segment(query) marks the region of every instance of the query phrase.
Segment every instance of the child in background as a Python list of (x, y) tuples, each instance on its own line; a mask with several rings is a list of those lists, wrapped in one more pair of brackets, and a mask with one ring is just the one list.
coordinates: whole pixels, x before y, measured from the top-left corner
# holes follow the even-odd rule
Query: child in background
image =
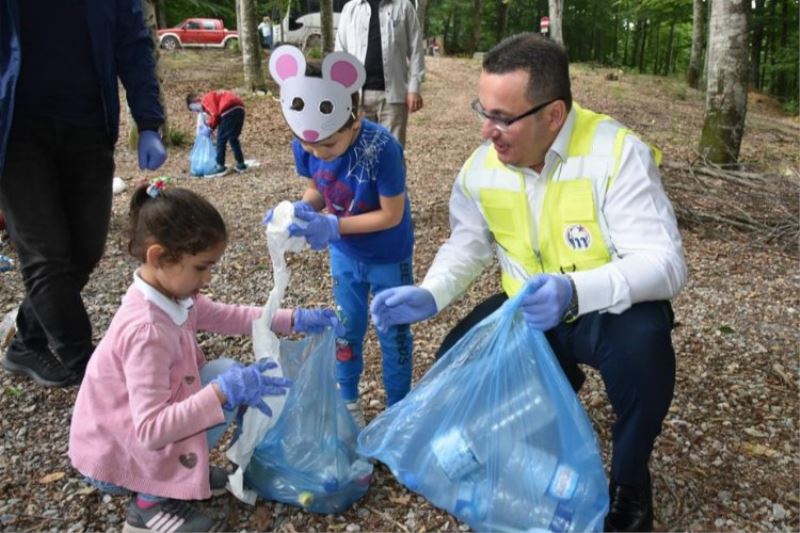
[(225, 175), (229, 169), (225, 166), (226, 150), (226, 144), (230, 144), (236, 163), (234, 170), (239, 173), (244, 172), (247, 168), (239, 140), (245, 120), (245, 112), (244, 103), (235, 93), (225, 90), (217, 90), (205, 94), (201, 97), (191, 93), (186, 96), (186, 103), (189, 110), (205, 114), (205, 125), (212, 130), (218, 129), (216, 144), (216, 167), (204, 177), (215, 177)]
[[(358, 116), (358, 92), (365, 80), (364, 66), (354, 57), (341, 51), (327, 55), (321, 66), (307, 65), (301, 52), (292, 46), (280, 46), (270, 56), (270, 72), (281, 88), (280, 97), (284, 118), (295, 136), (292, 145), (298, 175), (307, 178), (308, 186), (300, 202), (295, 202), (295, 216), (307, 222), (306, 227), (290, 226), (290, 234), (305, 237), (313, 249), (324, 249), (330, 244), (330, 261), (334, 295), (346, 333), (337, 342), (337, 376), (341, 392), (357, 424), (363, 429), (365, 421), (359, 398), (359, 381), (363, 368), (362, 349), (368, 322), (369, 295), (396, 286), (413, 284), (412, 258), (414, 241), (409, 200), (406, 192), (403, 148), (387, 129)], [(389, 406), (400, 400), (409, 392), (412, 372), (412, 337), (408, 326), (402, 324), (378, 333), (383, 359), (383, 381)]]
[[(209, 531), (214, 524), (208, 516), (194, 509), (184, 500), (205, 499), (224, 490), (228, 477), (223, 469), (209, 466), (209, 453), (242, 406), (254, 406), (271, 417), (270, 409), (263, 401), (264, 395), (283, 395), (290, 384), (286, 379), (262, 375), (277, 364), (265, 358), (247, 367), (225, 358), (207, 362), (195, 338), (199, 329), (235, 336), (249, 333), (262, 308), (215, 303), (198, 292), (210, 281), (212, 269), (226, 248), (227, 234), (221, 214), (206, 200), (188, 189), (164, 189), (164, 180), (135, 190), (130, 203), (129, 251), (141, 264), (105, 335), (92, 356), (76, 400), (70, 431), (69, 455), (73, 465), (94, 487), (112, 494), (136, 493), (129, 504), (124, 531), (161, 530), (169, 524), (169, 531)], [(278, 310), (271, 326), (277, 333), (316, 332), (339, 324), (332, 309), (308, 310)]]

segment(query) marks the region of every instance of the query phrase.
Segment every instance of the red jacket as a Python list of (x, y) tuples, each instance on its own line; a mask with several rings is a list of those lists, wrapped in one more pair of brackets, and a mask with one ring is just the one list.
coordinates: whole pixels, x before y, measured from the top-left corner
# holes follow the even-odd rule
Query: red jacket
[(233, 108), (238, 107), (244, 108), (243, 102), (235, 93), (225, 90), (219, 90), (207, 93), (202, 97), (201, 104), (208, 116), (206, 122), (210, 128), (214, 129), (218, 126), (221, 115)]

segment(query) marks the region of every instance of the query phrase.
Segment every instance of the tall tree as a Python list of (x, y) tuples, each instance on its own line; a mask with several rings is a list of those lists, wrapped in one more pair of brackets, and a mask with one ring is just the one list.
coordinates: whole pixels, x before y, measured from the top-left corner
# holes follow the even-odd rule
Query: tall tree
[(323, 56), (333, 51), (335, 42), (334, 40), (333, 23), (333, 4), (332, 0), (320, 0), (321, 31), (322, 35), (322, 46)]
[(704, 41), (703, 37), (704, 29), (704, 13), (703, 0), (693, 0), (692, 36), (692, 40), (690, 61), (686, 77), (688, 85), (693, 88), (698, 89), (700, 84), (702, 63), (703, 63), (703, 47)]
[(751, 59), (750, 57), (750, 83), (756, 88), (761, 88), (761, 79), (760, 75), (762, 46), (764, 38), (764, 6), (765, 0), (754, 0), (753, 7), (753, 17), (751, 22), (752, 30)]
[(468, 53), (471, 57), (478, 49), (480, 44), (481, 26), (482, 16), (481, 18), (482, 6), (482, 0), (472, 0), (472, 9), (471, 32), (469, 42)]
[(564, 0), (549, 0), (549, 33), (551, 38), (563, 46), (565, 44), (562, 32), (563, 20), (563, 10)]
[(749, 38), (748, 25), (749, 1), (712, 0), (712, 7), (709, 31), (708, 70), (704, 124), (700, 141), (700, 151), (709, 161), (719, 164), (731, 164), (738, 160), (741, 142), (744, 131), (747, 102)]
[(261, 48), (257, 31), (257, 22), (255, 0), (237, 0), (238, 16), (240, 24), (238, 28), (239, 40), (242, 55), (245, 87), (249, 92), (266, 91), (266, 84), (262, 67), (261, 54)]
[(166, 28), (167, 26), (166, 0), (156, 0), (156, 11), (158, 26), (160, 28)]
[(424, 39), (427, 35), (427, 16), (428, 0), (417, 0), (416, 6), (417, 14), (418, 19), (420, 28), (420, 32)]

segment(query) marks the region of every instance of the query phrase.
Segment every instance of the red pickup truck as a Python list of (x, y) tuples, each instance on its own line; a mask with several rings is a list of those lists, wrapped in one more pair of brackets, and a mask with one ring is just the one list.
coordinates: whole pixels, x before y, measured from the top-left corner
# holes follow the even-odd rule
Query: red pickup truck
[(168, 50), (173, 50), (183, 47), (229, 47), (238, 41), (238, 33), (224, 28), (222, 20), (210, 18), (189, 18), (172, 28), (158, 29), (158, 36), (161, 47)]

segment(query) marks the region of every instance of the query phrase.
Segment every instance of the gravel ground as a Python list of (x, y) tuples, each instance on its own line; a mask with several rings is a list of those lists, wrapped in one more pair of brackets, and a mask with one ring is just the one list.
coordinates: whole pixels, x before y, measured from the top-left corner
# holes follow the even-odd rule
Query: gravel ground
[[(798, 259), (796, 226), (788, 242), (758, 233), (738, 233), (725, 224), (686, 214), (680, 218), (690, 272), (688, 285), (674, 302), (678, 323), (673, 336), (678, 357), (676, 394), (651, 462), (658, 530), (773, 531), (800, 530), (798, 431)], [(82, 483), (66, 457), (70, 412), (78, 389), (50, 390), (0, 371), (0, 523), (5, 530), (118, 530), (128, 500), (102, 495)], [(246, 157), (262, 164), (246, 173), (211, 180), (193, 179), (187, 174), (187, 147), (173, 149), (162, 173), (209, 197), (224, 213), (232, 241), (207, 292), (220, 301), (263, 304), (273, 283), (260, 221), (265, 210), (281, 200), (298, 198), (304, 183), (294, 176), (287, 132), (271, 94), (246, 98), (248, 117), (242, 141)], [(411, 118), (407, 151), (408, 181), (416, 228), (415, 272), (419, 281), (448, 233), (447, 201), (454, 174), (478, 142), (478, 125), (467, 109), (474, 95), (479, 63), (462, 59), (429, 58), (424, 110)], [(399, 485), (384, 466), (378, 465), (369, 494), (342, 515), (320, 516), (261, 500), (252, 508), (226, 495), (207, 504), (229, 530), (332, 531), (394, 531), (467, 530), (466, 526)], [(625, 75), (612, 81), (607, 70), (578, 66), (573, 69), (575, 98), (590, 108), (611, 114), (663, 149), (667, 162), (680, 163), (697, 159), (692, 150), (702, 123), (703, 95), (686, 89), (678, 81)], [(737, 194), (737, 205), (767, 217), (787, 212), (796, 225), (798, 189), (798, 120), (781, 118), (767, 98), (752, 97), (741, 156), (772, 190)], [(192, 118), (181, 106), (185, 91), (241, 85), (236, 58), (219, 51), (172, 53), (164, 59), (164, 84), (173, 127), (192, 132)], [(126, 253), (123, 235), (128, 192), (116, 196), (107, 251), (84, 293), (97, 340), (104, 333), (136, 266)], [(437, 346), (450, 327), (482, 298), (499, 290), (497, 268), (492, 266), (459, 301), (423, 326), (415, 326), (416, 379), (430, 368)], [(291, 257), (294, 274), (285, 304), (310, 306), (332, 304), (326, 254), (309, 252)], [(698, 193), (695, 174), (671, 167), (663, 180), (681, 213), (718, 213), (729, 210), (710, 185)], [(612, 415), (597, 375), (592, 372), (580, 396), (597, 429), (604, 457), (608, 459)], [(366, 368), (362, 391), (369, 420), (384, 406), (377, 341), (371, 332), (366, 343)], [(250, 339), (203, 335), (200, 342), (209, 357), (232, 356), (245, 361), (252, 355)], [(23, 294), (18, 272), (0, 273), (0, 313), (13, 309)], [(135, 165), (135, 154), (120, 143), (116, 172), (130, 185), (143, 175)], [(6, 244), (0, 253), (14, 254)]]

